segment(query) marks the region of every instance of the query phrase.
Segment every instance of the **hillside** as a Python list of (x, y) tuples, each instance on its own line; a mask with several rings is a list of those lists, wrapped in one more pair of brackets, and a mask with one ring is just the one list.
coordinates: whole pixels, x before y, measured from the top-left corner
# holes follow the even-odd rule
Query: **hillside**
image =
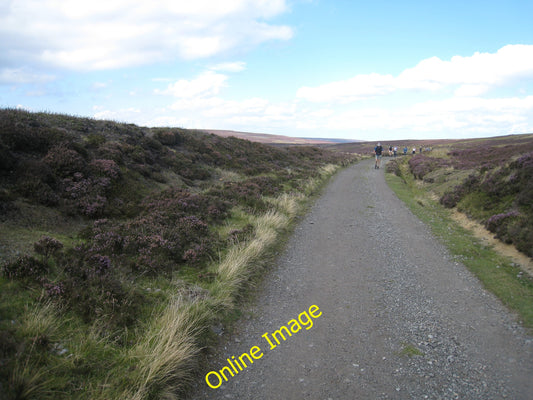
[(533, 134), (497, 137), (486, 139), (468, 139), (445, 143), (436, 144), (432, 151), (416, 155), (403, 160), (394, 160), (387, 165), (388, 170), (406, 178), (408, 174), (416, 179), (419, 187), (423, 188), (437, 198), (446, 208), (454, 208), (483, 225), (499, 239), (505, 243), (514, 245), (517, 249), (529, 257), (533, 257)]
[(234, 137), (260, 143), (269, 144), (294, 145), (323, 145), (336, 143), (340, 141), (344, 142), (348, 142), (348, 140), (336, 139), (323, 139), (303, 138), (261, 133), (255, 133), (226, 130), (212, 130), (210, 129), (205, 131), (223, 137)]
[(140, 398), (156, 398), (183, 390), (197, 360), (198, 352), (214, 334), (207, 328), (220, 323), (234, 312), (236, 299), (268, 255), (305, 201), (338, 166), (355, 159), (322, 149), (310, 147), (274, 147), (234, 138), (225, 138), (203, 132), (171, 128), (152, 128), (62, 115), (3, 109), (0, 113), (0, 337), (0, 391), (7, 399), (32, 398)]

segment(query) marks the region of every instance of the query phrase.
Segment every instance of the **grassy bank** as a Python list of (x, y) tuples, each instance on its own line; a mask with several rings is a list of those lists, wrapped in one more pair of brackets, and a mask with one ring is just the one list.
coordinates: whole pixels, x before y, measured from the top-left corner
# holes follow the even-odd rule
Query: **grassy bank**
[(216, 336), (211, 329), (237, 315), (239, 300), (266, 267), (294, 221), (310, 199), (341, 165), (355, 161), (353, 157), (310, 147), (276, 148), (233, 138), (221, 138), (207, 133), (174, 128), (153, 128), (53, 114), (0, 109), (0, 393), (7, 399), (178, 399), (194, 376), (201, 350)]
[(533, 280), (521, 271), (519, 267), (508, 258), (499, 254), (453, 220), (451, 216), (451, 211), (439, 203), (439, 199), (421, 182), (415, 179), (408, 165), (409, 158), (399, 161), (396, 174), (386, 173), (386, 179), (389, 185), (399, 198), (406, 203), (413, 213), (430, 227), (435, 235), (446, 245), (457, 261), (462, 263), (479, 278), (486, 288), (497, 296), (504, 304), (517, 313), (524, 326), (533, 329)]

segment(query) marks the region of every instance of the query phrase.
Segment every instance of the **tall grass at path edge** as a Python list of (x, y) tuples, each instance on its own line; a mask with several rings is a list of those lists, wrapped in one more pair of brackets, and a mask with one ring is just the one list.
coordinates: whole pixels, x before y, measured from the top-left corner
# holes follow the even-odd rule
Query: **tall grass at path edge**
[(254, 269), (257, 261), (278, 245), (283, 231), (289, 230), (296, 216), (304, 210), (311, 199), (340, 167), (331, 164), (321, 168), (318, 178), (311, 178), (306, 184), (304, 193), (284, 194), (276, 198), (264, 199), (276, 207), (259, 216), (250, 216), (251, 222), (255, 229), (254, 237), (243, 243), (238, 243), (228, 250), (224, 258), (213, 267), (216, 277), (210, 288), (209, 293), (200, 298), (192, 299), (179, 298), (173, 299), (159, 317), (155, 318), (149, 329), (133, 348), (123, 355), (123, 360), (115, 371), (110, 372), (109, 381), (94, 395), (93, 399), (133, 399), (138, 400), (155, 398), (178, 399), (194, 378), (203, 379), (197, 376), (198, 354), (202, 348), (201, 337), (216, 320), (220, 320), (221, 316), (231, 314), (238, 306), (237, 299), (249, 283), (251, 277), (257, 273)]

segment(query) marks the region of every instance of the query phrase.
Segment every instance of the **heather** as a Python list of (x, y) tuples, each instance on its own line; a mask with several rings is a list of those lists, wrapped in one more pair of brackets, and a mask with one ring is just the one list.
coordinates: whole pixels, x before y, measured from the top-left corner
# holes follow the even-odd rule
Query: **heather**
[(409, 158), (408, 162), (409, 172), (417, 179), (424, 182), (425, 186), (439, 197), (441, 204), (448, 208), (455, 208), (485, 225), (488, 230), (505, 243), (511, 244), (528, 256), (533, 257), (533, 139), (531, 135), (517, 135), (481, 140), (465, 140), (439, 147), (432, 152), (418, 154)]
[(450, 164), (450, 160), (432, 157), (427, 156), (423, 154), (418, 154), (410, 158), (408, 162), (411, 172), (417, 179), (422, 179), (428, 174), (437, 169), (442, 168), (447, 168)]
[[(475, 168), (459, 169), (448, 167), (437, 169), (427, 173), (423, 179), (416, 179), (410, 170), (409, 161), (413, 157), (409, 155), (396, 160), (394, 168), (386, 175), (387, 183), (400, 199), (406, 204), (416, 217), (423, 221), (437, 238), (447, 247), (451, 257), (466, 268), (479, 279), (485, 288), (499, 298), (516, 316), (518, 324), (528, 328), (533, 328), (533, 279), (531, 275), (531, 269), (526, 257), (521, 256), (507, 246), (496, 243), (477, 231), (469, 230), (469, 224), (465, 224), (466, 216), (443, 206), (440, 201), (442, 195), (450, 193), (454, 188), (462, 183), (468, 182), (464, 187), (464, 192), (454, 191), (460, 198), (457, 207), (466, 207), (460, 196), (469, 196), (466, 192), (471, 193), (468, 188), (479, 184)], [(486, 225), (504, 240), (510, 228), (523, 220), (523, 214), (513, 209), (505, 211), (514, 198), (509, 202), (497, 202), (487, 203), (491, 208)], [(450, 145), (436, 147), (423, 155), (429, 157), (440, 158), (449, 162), (454, 161), (450, 154)], [(483, 210), (472, 201), (468, 206), (468, 211), (472, 218)], [(515, 138), (511, 137), (505, 139), (508, 141), (517, 140), (522, 141), (527, 136), (521, 135)], [(486, 145), (501, 138), (482, 140)], [(466, 147), (466, 141), (459, 141), (454, 145)], [(515, 154), (508, 163), (512, 163), (521, 156)], [(475, 198), (486, 200), (488, 197), (476, 195)], [(480, 141), (470, 141), (477, 146)], [(494, 206), (500, 210), (494, 212)], [(533, 139), (529, 134), (529, 141)]]
[(238, 296), (268, 260), (268, 255), (303, 204), (340, 165), (354, 160), (349, 156), (313, 147), (275, 147), (178, 128), (153, 128), (46, 113), (32, 113), (16, 110), (0, 110), (0, 365), (0, 392), (11, 398), (155, 398), (176, 396), (186, 387), (184, 379), (190, 377), (202, 348), (215, 338), (210, 328), (234, 313)]

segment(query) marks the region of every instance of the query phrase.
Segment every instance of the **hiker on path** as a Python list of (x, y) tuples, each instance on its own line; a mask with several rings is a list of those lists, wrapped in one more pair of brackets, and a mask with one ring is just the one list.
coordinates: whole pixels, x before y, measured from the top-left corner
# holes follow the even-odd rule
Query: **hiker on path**
[(382, 155), (383, 149), (380, 142), (379, 141), (377, 145), (374, 149), (375, 159), (375, 169), (379, 169)]

